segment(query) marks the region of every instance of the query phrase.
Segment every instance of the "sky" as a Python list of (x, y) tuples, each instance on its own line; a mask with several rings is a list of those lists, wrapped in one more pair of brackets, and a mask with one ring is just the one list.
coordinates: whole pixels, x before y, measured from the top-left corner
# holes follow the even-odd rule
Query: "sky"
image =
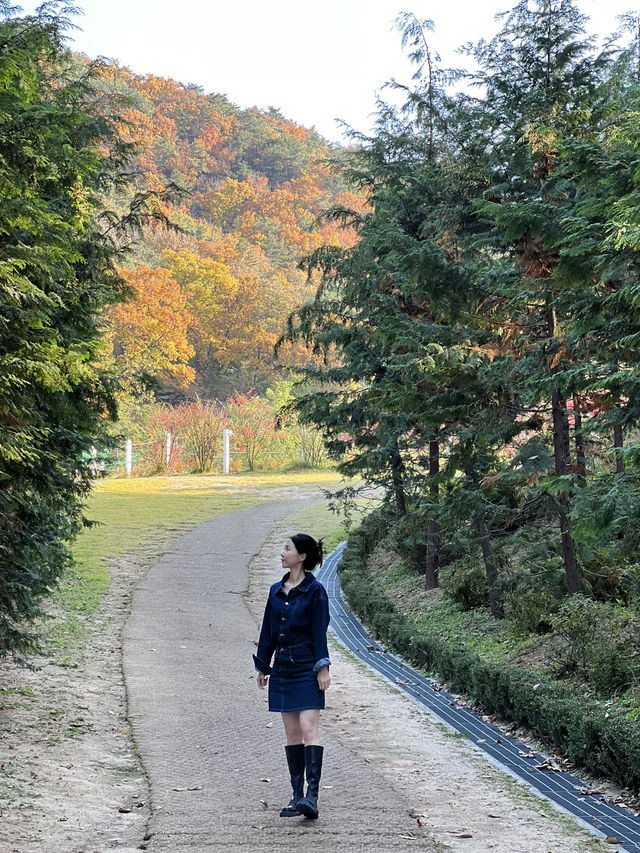
[[(93, 57), (102, 56), (115, 59), (138, 74), (153, 74), (201, 86), (205, 91), (225, 94), (236, 106), (267, 108), (274, 105), (288, 118), (307, 127), (314, 127), (330, 141), (344, 141), (337, 118), (359, 131), (367, 132), (383, 84), (392, 78), (409, 83), (412, 69), (404, 55), (394, 21), (399, 12), (413, 12), (419, 19), (432, 18), (436, 28), (430, 39), (446, 66), (459, 66), (463, 61), (454, 51), (463, 43), (491, 37), (498, 28), (494, 15), (515, 5), (515, 0), (223, 0), (74, 0), (84, 13), (74, 19), (78, 30), (71, 34), (73, 49)], [(578, 7), (591, 18), (590, 31), (603, 36), (617, 29), (616, 14), (640, 8), (639, 0), (579, 0)], [(34, 0), (21, 0), (23, 10), (30, 13), (38, 3)]]

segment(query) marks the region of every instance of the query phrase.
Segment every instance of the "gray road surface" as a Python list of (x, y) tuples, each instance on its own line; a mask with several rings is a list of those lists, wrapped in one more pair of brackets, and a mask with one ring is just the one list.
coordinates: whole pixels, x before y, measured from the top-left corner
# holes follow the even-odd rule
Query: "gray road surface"
[(242, 598), (248, 583), (248, 564), (276, 523), (302, 507), (300, 501), (283, 500), (268, 503), (216, 518), (184, 536), (157, 562), (135, 594), (131, 614), (124, 631), (124, 666), (132, 728), (150, 784), (152, 812), (146, 849), (154, 853), (207, 853), (215, 851), (278, 851), (309, 847), (315, 851), (347, 851), (443, 850), (429, 838), (413, 831), (406, 805), (373, 766), (340, 749), (324, 727), (325, 763), (321, 789), (319, 821), (279, 818), (278, 811), (291, 795), (285, 771), (284, 740), (278, 715), (267, 713), (264, 694), (256, 689), (251, 657), (258, 629)]

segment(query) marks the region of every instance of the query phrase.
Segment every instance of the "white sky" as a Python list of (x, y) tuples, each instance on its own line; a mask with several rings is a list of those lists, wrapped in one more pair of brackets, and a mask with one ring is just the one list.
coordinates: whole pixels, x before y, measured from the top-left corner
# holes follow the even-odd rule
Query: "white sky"
[[(139, 74), (151, 73), (202, 86), (206, 92), (225, 93), (234, 104), (243, 107), (278, 107), (287, 118), (316, 129), (329, 139), (340, 141), (342, 134), (334, 119), (339, 118), (359, 130), (368, 131), (380, 87), (391, 77), (407, 83), (412, 75), (393, 24), (398, 12), (411, 11), (419, 18), (431, 18), (437, 27), (429, 39), (448, 67), (463, 63), (453, 52), (460, 44), (490, 36), (497, 30), (494, 13), (512, 8), (516, 0), (315, 0), (79, 0), (75, 2), (85, 13), (75, 21), (81, 30), (73, 34), (73, 48), (92, 57), (100, 55), (116, 59)], [(616, 14), (639, 8), (638, 0), (578, 0), (579, 9), (591, 18), (591, 31), (605, 35), (617, 29)], [(34, 0), (22, 0), (21, 5), (27, 13), (39, 4)]]

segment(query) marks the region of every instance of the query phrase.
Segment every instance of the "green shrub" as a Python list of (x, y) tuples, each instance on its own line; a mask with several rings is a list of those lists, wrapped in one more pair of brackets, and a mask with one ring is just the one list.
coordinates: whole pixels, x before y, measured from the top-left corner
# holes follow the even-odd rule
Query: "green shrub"
[(487, 606), (489, 599), (489, 592), (484, 571), (476, 561), (471, 562), (470, 557), (456, 562), (450, 567), (442, 581), (442, 585), (446, 595), (459, 605), (465, 612), (478, 607)]
[(505, 613), (510, 620), (516, 633), (524, 635), (548, 633), (552, 627), (551, 618), (559, 603), (555, 595), (549, 590), (540, 585), (529, 589), (518, 589), (505, 594)]
[(633, 563), (625, 567), (620, 575), (617, 592), (621, 594), (626, 602), (636, 606), (640, 605), (640, 563)]
[(629, 687), (639, 674), (638, 656), (640, 652), (640, 622), (635, 614), (610, 602), (601, 602), (579, 595), (574, 595), (562, 602), (551, 619), (555, 637), (549, 642), (549, 657), (558, 673), (577, 675), (588, 680), (602, 696), (611, 696), (622, 689)]

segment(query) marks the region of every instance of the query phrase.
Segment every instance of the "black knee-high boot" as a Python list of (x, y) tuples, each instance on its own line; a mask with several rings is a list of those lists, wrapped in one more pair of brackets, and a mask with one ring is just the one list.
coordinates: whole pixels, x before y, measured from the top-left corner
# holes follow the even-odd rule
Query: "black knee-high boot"
[(305, 746), (305, 762), (306, 768), (307, 790), (306, 796), (299, 800), (297, 806), (300, 813), (309, 818), (314, 819), (318, 818), (318, 810), (317, 801), (322, 768), (323, 754), (323, 747), (318, 745)]
[(298, 802), (302, 797), (304, 793), (305, 761), (305, 749), (304, 744), (297, 744), (285, 747), (291, 782), (293, 795), (288, 805), (283, 808), (280, 813), (280, 817), (290, 817), (301, 816), (297, 806)]

